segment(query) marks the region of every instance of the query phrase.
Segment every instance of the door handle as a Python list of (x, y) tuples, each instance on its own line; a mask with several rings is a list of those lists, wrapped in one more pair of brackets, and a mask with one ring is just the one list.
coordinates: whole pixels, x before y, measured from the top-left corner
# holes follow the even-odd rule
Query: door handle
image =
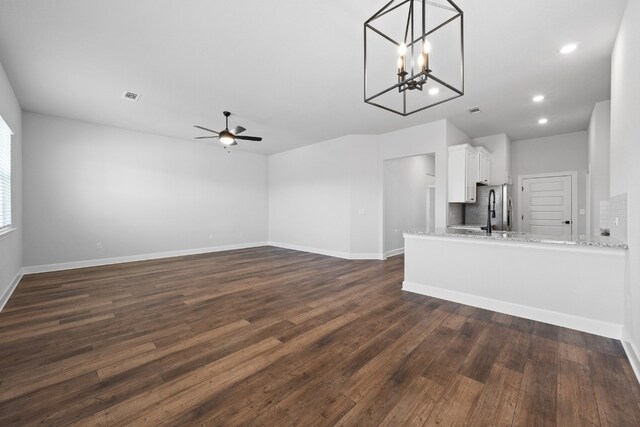
[(564, 224), (571, 224), (571, 221), (568, 220), (566, 221), (561, 222)]

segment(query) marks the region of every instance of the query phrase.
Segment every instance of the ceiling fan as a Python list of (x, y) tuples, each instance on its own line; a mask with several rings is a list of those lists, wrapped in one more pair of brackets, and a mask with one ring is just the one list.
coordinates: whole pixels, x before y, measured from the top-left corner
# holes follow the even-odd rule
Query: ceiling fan
[(231, 113), (225, 110), (223, 114), (225, 117), (226, 125), (225, 129), (218, 132), (195, 124), (194, 127), (203, 130), (217, 134), (214, 136), (205, 136), (195, 137), (195, 139), (217, 139), (226, 147), (237, 145), (237, 140), (257, 141), (261, 141), (262, 137), (248, 136), (240, 136), (238, 135), (246, 130), (243, 126), (237, 126), (230, 130), (228, 127), (228, 119)]

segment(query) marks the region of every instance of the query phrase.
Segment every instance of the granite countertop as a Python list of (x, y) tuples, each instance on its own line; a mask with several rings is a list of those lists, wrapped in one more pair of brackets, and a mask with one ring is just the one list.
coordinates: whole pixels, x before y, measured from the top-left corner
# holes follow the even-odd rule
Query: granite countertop
[(518, 242), (541, 243), (569, 245), (598, 247), (605, 248), (628, 249), (628, 245), (617, 240), (611, 237), (599, 236), (588, 239), (573, 238), (563, 236), (543, 235), (519, 232), (513, 232), (495, 231), (490, 235), (483, 231), (479, 231), (448, 228), (450, 229), (436, 229), (432, 231), (428, 231), (423, 229), (401, 230), (405, 235), (421, 235), (456, 238), (468, 238)]

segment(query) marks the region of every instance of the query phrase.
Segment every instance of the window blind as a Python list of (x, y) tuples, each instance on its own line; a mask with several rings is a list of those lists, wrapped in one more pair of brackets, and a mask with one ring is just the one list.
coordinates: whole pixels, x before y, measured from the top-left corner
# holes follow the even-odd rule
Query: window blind
[(12, 133), (5, 121), (0, 116), (0, 229), (5, 228), (10, 226), (12, 222), (11, 217), (11, 139)]

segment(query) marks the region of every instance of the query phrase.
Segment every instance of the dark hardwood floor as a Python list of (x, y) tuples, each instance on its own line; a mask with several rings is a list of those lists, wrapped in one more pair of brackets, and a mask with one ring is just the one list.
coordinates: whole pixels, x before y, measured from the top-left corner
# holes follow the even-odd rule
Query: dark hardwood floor
[(404, 263), (401, 256), (385, 261), (350, 261), (293, 251), (268, 247), (25, 276), (0, 316), (0, 426), (54, 425), (322, 425), (483, 425), (640, 426), (640, 388), (618, 341), (400, 291)]

